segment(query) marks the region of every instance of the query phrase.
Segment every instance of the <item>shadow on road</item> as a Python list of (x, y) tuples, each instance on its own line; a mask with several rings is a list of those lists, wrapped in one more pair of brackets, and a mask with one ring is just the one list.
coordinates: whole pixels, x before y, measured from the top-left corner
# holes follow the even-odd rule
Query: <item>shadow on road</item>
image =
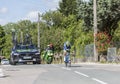
[(81, 67), (83, 66), (77, 65), (71, 65), (71, 68), (77, 67)]
[(3, 78), (10, 77), (10, 75), (6, 75), (4, 76), (0, 76), (0, 78)]

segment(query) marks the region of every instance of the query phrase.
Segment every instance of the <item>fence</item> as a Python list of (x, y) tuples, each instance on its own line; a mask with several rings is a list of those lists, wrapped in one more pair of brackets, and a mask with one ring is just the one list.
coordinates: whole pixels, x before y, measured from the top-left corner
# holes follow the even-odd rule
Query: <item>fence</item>
[(90, 45), (86, 45), (84, 51), (84, 61), (86, 61), (90, 62), (94, 61), (94, 45), (92, 44), (88, 44)]
[[(116, 47), (111, 47), (113, 48), (108, 48), (107, 53), (107, 55), (99, 56), (100, 57), (100, 61), (104, 61), (103, 60), (105, 61), (112, 62), (118, 62), (116, 63), (120, 62), (120, 48)], [(92, 44), (88, 44), (90, 45), (86, 45), (84, 51), (84, 56), (83, 54), (84, 58), (83, 57), (84, 61), (86, 61), (93, 62), (94, 60), (94, 45)]]

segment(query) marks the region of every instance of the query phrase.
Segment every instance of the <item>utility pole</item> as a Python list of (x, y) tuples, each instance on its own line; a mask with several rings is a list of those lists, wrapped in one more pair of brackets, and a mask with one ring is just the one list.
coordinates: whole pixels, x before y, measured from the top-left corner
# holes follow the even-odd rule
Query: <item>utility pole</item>
[(97, 4), (96, 0), (93, 0), (93, 8), (94, 20), (93, 18), (94, 22), (94, 61), (97, 62), (98, 60), (97, 52), (96, 47), (96, 40), (97, 28)]
[(40, 13), (38, 13), (38, 43), (39, 53), (40, 51)]

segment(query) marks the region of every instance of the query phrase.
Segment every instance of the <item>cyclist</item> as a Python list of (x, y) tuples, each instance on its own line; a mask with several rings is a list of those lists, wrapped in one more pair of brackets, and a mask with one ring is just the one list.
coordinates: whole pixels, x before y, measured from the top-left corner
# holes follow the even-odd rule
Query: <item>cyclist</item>
[(66, 41), (64, 44), (64, 61), (67, 68), (67, 66), (68, 62), (71, 66), (70, 62), (71, 64), (70, 59), (70, 52), (71, 46), (69, 41)]

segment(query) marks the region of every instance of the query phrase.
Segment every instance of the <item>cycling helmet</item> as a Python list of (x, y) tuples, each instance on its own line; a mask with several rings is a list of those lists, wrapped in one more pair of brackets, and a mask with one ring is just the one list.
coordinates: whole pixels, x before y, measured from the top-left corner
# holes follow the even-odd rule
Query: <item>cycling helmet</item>
[(50, 47), (50, 45), (46, 45), (49, 47)]
[(66, 45), (69, 46), (70, 46), (70, 42), (68, 41), (66, 41)]

